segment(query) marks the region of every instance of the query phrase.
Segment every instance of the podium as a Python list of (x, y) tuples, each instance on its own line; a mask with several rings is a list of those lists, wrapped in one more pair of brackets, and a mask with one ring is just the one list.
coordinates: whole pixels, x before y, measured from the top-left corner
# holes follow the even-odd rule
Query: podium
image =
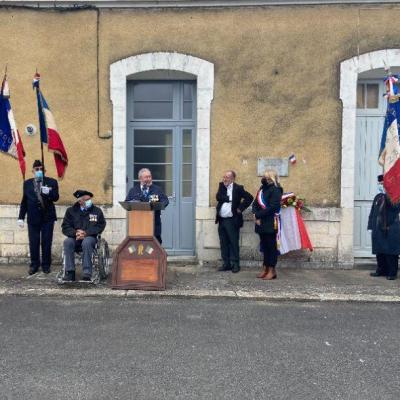
[(133, 202), (120, 202), (121, 206), (128, 211), (127, 216), (128, 227), (127, 236), (118, 247), (115, 252), (113, 259), (112, 272), (112, 289), (165, 290), (167, 258), (166, 253), (157, 240), (153, 235), (154, 229), (154, 211), (164, 209), (163, 205), (159, 203)]

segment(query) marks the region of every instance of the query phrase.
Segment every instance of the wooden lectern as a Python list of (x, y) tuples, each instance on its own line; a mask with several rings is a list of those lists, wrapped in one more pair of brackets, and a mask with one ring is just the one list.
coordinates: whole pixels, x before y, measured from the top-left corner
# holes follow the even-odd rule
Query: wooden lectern
[(163, 205), (159, 203), (133, 202), (120, 202), (121, 206), (128, 211), (128, 235), (118, 247), (113, 258), (112, 275), (112, 289), (119, 289), (161, 290), (165, 290), (166, 270), (166, 253), (157, 240), (153, 235), (154, 229), (154, 211), (164, 209)]

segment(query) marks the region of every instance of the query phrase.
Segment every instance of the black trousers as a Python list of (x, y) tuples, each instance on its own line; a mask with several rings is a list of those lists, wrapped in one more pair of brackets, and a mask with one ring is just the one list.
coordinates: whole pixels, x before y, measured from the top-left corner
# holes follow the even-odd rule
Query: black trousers
[[(54, 221), (49, 221), (41, 224), (37, 225), (28, 224), (28, 229), (29, 245), (31, 262), (30, 267), (35, 270), (38, 270), (41, 265), (42, 270), (50, 269), (51, 263), (51, 251), (53, 235), (54, 225)], [(42, 256), (40, 261), (40, 248), (41, 249)]]
[(398, 255), (376, 254), (377, 264), (377, 268), (376, 272), (382, 275), (391, 276), (397, 276), (398, 268), (398, 260), (399, 256)]
[(239, 265), (239, 236), (240, 228), (238, 228), (235, 222), (233, 217), (229, 218), (220, 218), (219, 220), (218, 231), (220, 242), (221, 255), (224, 265)]
[(266, 233), (262, 234), (259, 234), (260, 238), (260, 243), (261, 251), (263, 251), (263, 255), (264, 257), (263, 262), (265, 267), (274, 267), (277, 265), (278, 255), (276, 233)]

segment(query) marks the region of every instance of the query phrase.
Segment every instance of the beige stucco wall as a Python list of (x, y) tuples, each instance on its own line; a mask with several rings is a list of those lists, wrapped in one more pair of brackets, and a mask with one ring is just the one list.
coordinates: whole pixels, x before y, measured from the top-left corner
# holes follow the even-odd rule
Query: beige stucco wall
[[(340, 185), (339, 169), (340, 159), (340, 103), (338, 99), (338, 61), (352, 55), (357, 49), (355, 37), (357, 10), (330, 8), (261, 8), (247, 9), (183, 11), (134, 11), (102, 13), (101, 22), (102, 51), (101, 60), (102, 81), (107, 79), (106, 65), (133, 54), (165, 50), (191, 54), (212, 62), (215, 67), (215, 83), (211, 131), (211, 188), (215, 189), (222, 173), (221, 168), (232, 168), (238, 171), (240, 179), (253, 193), (260, 179), (255, 176), (257, 158), (261, 156), (287, 158), (293, 151), (300, 161), (291, 169), (289, 178), (282, 181), (285, 187), (303, 195), (313, 204), (333, 205), (338, 204)], [(102, 122), (110, 119), (110, 107), (102, 102)], [(210, 192), (210, 200), (214, 203), (214, 195)]]
[[(8, 65), (8, 76), (11, 93), (11, 101), (15, 117), (27, 155), (28, 176), (31, 177), (31, 168), (33, 160), (40, 157), (40, 147), (39, 134), (28, 138), (23, 132), (25, 125), (32, 122), (38, 127), (36, 99), (32, 86), (32, 80), (36, 67), (42, 76), (41, 86), (44, 95), (53, 113), (69, 157), (70, 163), (65, 179), (60, 182), (61, 197), (60, 202), (68, 205), (72, 200), (72, 193), (76, 188), (85, 187), (92, 189), (100, 202), (107, 202), (111, 195), (109, 172), (111, 160), (111, 142), (97, 139), (97, 112), (96, 11), (65, 12), (45, 11), (32, 11), (19, 9), (1, 10), (0, 12), (0, 31), (7, 40), (1, 40), (0, 47), (3, 66)], [(22, 190), (22, 181), (16, 161), (0, 153), (0, 166), (2, 173), (2, 181), (0, 187), (0, 203), (8, 204), (20, 201)], [(49, 176), (56, 176), (53, 155), (45, 150), (45, 160)]]
[[(111, 203), (112, 163), (111, 154), (112, 140), (97, 138), (112, 129), (111, 103), (109, 99), (109, 65), (117, 60), (138, 54), (159, 51), (174, 51), (195, 56), (212, 62), (215, 67), (215, 84), (211, 126), (211, 149), (210, 202), (214, 202), (213, 192), (224, 168), (234, 168), (239, 173), (239, 179), (252, 193), (257, 189), (256, 162), (258, 157), (287, 157), (294, 152), (299, 162), (290, 168), (290, 176), (282, 180), (284, 188), (302, 195), (314, 206), (338, 206), (340, 195), (341, 109), (339, 98), (339, 63), (360, 53), (388, 47), (400, 47), (400, 38), (390, 22), (400, 15), (400, 9), (391, 7), (368, 9), (352, 6), (329, 6), (325, 7), (284, 7), (172, 10), (100, 10), (99, 15), (99, 92), (100, 98), (99, 133), (97, 123), (97, 11), (93, 10), (68, 12), (0, 9), (0, 32), (9, 39), (0, 43), (0, 53), (8, 67), (14, 112), (20, 131), (29, 122), (37, 123), (37, 110), (31, 80), (37, 66), (42, 75), (42, 89), (53, 111), (70, 159), (67, 175), (61, 183), (61, 204), (69, 204), (72, 193), (78, 186), (93, 190), (99, 203)], [(0, 203), (7, 204), (20, 202), (21, 181), (16, 162), (0, 154), (0, 166), (3, 178), (0, 188)], [(39, 136), (28, 138), (23, 134), (28, 166), (39, 156)], [(45, 154), (50, 175), (55, 175), (52, 156)]]

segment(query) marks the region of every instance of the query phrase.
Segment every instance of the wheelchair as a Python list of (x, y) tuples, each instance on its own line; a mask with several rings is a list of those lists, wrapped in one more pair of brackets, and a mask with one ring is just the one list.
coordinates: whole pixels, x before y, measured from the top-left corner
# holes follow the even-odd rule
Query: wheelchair
[[(97, 235), (97, 240), (92, 255), (92, 277), (91, 281), (78, 280), (74, 282), (67, 282), (62, 280), (65, 274), (65, 258), (64, 249), (62, 252), (62, 269), (58, 272), (56, 276), (56, 280), (58, 284), (75, 283), (77, 282), (89, 284), (98, 284), (102, 280), (106, 279), (110, 272), (110, 261), (109, 263), (110, 254), (109, 247), (107, 241), (99, 235)], [(82, 272), (82, 257), (81, 255), (82, 249), (75, 249), (75, 271), (79, 266)]]

